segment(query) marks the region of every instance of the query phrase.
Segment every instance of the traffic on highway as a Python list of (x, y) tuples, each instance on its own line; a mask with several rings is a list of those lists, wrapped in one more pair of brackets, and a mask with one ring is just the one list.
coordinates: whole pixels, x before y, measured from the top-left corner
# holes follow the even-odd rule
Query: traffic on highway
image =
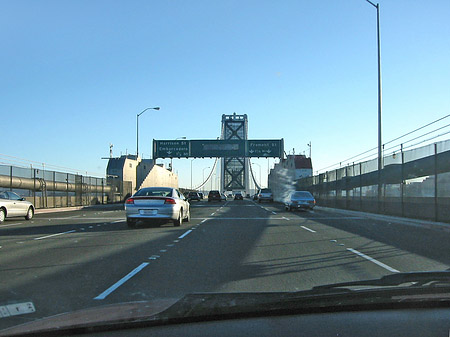
[(2, 0), (1, 4), (0, 103), (0, 336), (119, 336), (255, 336), (259, 337), (450, 336), (450, 1), (370, 0), (335, 1), (275, 0), (184, 1), (128, 0)]
[[(32, 220), (7, 219), (0, 226), (0, 264), (2, 278), (0, 292), (0, 298), (8, 300), (9, 309), (16, 308), (16, 313), (0, 319), (0, 328), (16, 327), (20, 332), (66, 326), (73, 327), (82, 324), (72, 318), (40, 321), (39, 319), (65, 313), (78, 313), (87, 326), (100, 323), (96, 308), (101, 313), (112, 305), (121, 305), (107, 321), (118, 319), (122, 323), (130, 309), (130, 303), (150, 303), (160, 309), (169, 307), (189, 294), (203, 293), (218, 294), (236, 294), (236, 301), (244, 293), (298, 293), (319, 286), (358, 280), (378, 279), (383, 276), (418, 271), (446, 271), (450, 265), (450, 256), (441, 252), (450, 250), (450, 231), (424, 227), (409, 221), (394, 221), (390, 218), (317, 207), (313, 210), (294, 212), (287, 210), (283, 204), (266, 202), (261, 204), (249, 198), (209, 203), (206, 198), (190, 205), (190, 222), (183, 222), (180, 227), (174, 227), (171, 222), (141, 222), (134, 228), (128, 228), (123, 205), (106, 205), (65, 212), (38, 212)], [(34, 327), (21, 324), (38, 320), (39, 324)], [(427, 245), (422, 243), (425, 236)]]

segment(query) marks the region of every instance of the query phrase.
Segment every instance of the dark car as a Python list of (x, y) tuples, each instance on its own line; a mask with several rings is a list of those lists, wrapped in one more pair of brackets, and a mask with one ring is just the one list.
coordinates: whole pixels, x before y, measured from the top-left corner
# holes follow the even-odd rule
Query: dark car
[(217, 190), (211, 190), (208, 195), (208, 202), (215, 201), (220, 201), (222, 200), (221, 193)]
[(200, 195), (196, 192), (189, 192), (187, 198), (190, 201), (194, 201), (192, 200), (199, 201), (201, 200)]
[(243, 196), (241, 192), (236, 192), (234, 195), (234, 200), (243, 200)]

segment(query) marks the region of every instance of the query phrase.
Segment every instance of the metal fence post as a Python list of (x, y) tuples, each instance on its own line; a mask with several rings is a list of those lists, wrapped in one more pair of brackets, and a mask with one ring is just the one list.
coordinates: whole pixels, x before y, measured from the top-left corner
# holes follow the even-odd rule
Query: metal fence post
[(66, 179), (66, 207), (69, 207), (69, 175), (67, 172)]
[(362, 164), (360, 161), (359, 166), (359, 209), (361, 212), (363, 208), (362, 205)]
[(104, 203), (104, 180), (102, 177), (102, 198), (101, 196), (102, 200), (102, 206)]
[(404, 159), (403, 144), (401, 144), (401, 182), (400, 186), (401, 198), (401, 215), (403, 218), (404, 214), (404, 190), (405, 186), (404, 167)]
[(33, 203), (35, 206), (36, 208), (36, 169), (33, 169)]
[(439, 216), (438, 199), (438, 170), (437, 151), (437, 143), (435, 143), (434, 146), (434, 177), (435, 175), (434, 184), (434, 197), (435, 217), (435, 221), (438, 221)]
[(335, 194), (334, 207), (338, 206), (337, 205), (337, 197), (338, 185), (337, 187), (338, 183), (337, 181), (338, 173), (337, 175), (338, 169), (335, 169), (335, 182), (334, 186)]
[(57, 172), (53, 171), (53, 207), (56, 208), (56, 173)]

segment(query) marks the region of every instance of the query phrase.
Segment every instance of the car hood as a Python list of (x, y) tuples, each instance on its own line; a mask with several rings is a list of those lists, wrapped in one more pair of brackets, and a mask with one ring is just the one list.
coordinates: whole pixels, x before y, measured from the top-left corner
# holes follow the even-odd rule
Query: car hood
[(69, 329), (73, 330), (81, 327), (85, 328), (121, 322), (122, 323), (139, 321), (153, 316), (163, 311), (175, 303), (180, 299), (161, 299), (152, 301), (133, 302), (116, 304), (94, 307), (56, 315), (20, 325), (0, 331), (0, 336), (12, 336), (16, 335), (20, 336), (32, 333), (35, 334), (52, 331), (63, 331)]
[(443, 272), (403, 273), (388, 275), (379, 279), (341, 283), (314, 287), (310, 290), (295, 292), (239, 293), (207, 293), (189, 294), (180, 299), (162, 299), (153, 301), (125, 303), (95, 307), (49, 317), (1, 331), (0, 336), (28, 335), (33, 336), (51, 332), (55, 335), (63, 335), (71, 333), (78, 333), (154, 326), (158, 325), (243, 317), (294, 314), (307, 314), (315, 312), (328, 312), (364, 310), (387, 308), (407, 308), (424, 306), (445, 307), (450, 306), (450, 271)]

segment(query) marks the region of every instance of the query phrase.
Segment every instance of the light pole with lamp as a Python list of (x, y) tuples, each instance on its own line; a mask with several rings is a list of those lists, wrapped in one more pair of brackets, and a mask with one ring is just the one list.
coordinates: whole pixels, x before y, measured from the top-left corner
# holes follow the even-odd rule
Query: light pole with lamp
[(194, 159), (195, 161), (195, 158), (191, 159), (191, 165), (190, 166), (191, 170), (190, 174), (191, 172), (191, 185), (190, 187), (191, 191), (193, 187), (192, 180), (192, 164)]
[[(204, 183), (205, 183), (204, 177), (204, 172), (205, 170), (211, 168), (209, 167), (205, 167), (207, 168), (203, 168), (202, 175), (202, 183)], [(204, 184), (203, 187), (203, 194), (205, 191), (204, 186), (206, 185)]]
[(377, 12), (377, 35), (378, 57), (378, 207), (380, 210), (381, 194), (382, 189), (380, 180), (381, 176), (381, 171), (383, 167), (382, 156), (382, 134), (381, 130), (382, 102), (382, 97), (381, 74), (381, 60), (380, 37), (380, 7), (379, 3), (375, 4), (369, 0), (365, 0), (370, 4), (376, 8)]
[(261, 185), (260, 188), (262, 188), (261, 173), (261, 166), (257, 163), (252, 163), (252, 165), (257, 165), (259, 167), (259, 171), (260, 181), (259, 181)]
[(136, 154), (138, 158), (139, 152), (139, 135), (138, 137), (139, 130), (139, 126), (138, 128), (139, 122), (139, 116), (143, 114), (146, 111), (151, 109), (156, 110), (160, 110), (160, 107), (150, 107), (143, 110), (143, 111), (137, 114), (136, 134), (137, 136), (137, 147)]

